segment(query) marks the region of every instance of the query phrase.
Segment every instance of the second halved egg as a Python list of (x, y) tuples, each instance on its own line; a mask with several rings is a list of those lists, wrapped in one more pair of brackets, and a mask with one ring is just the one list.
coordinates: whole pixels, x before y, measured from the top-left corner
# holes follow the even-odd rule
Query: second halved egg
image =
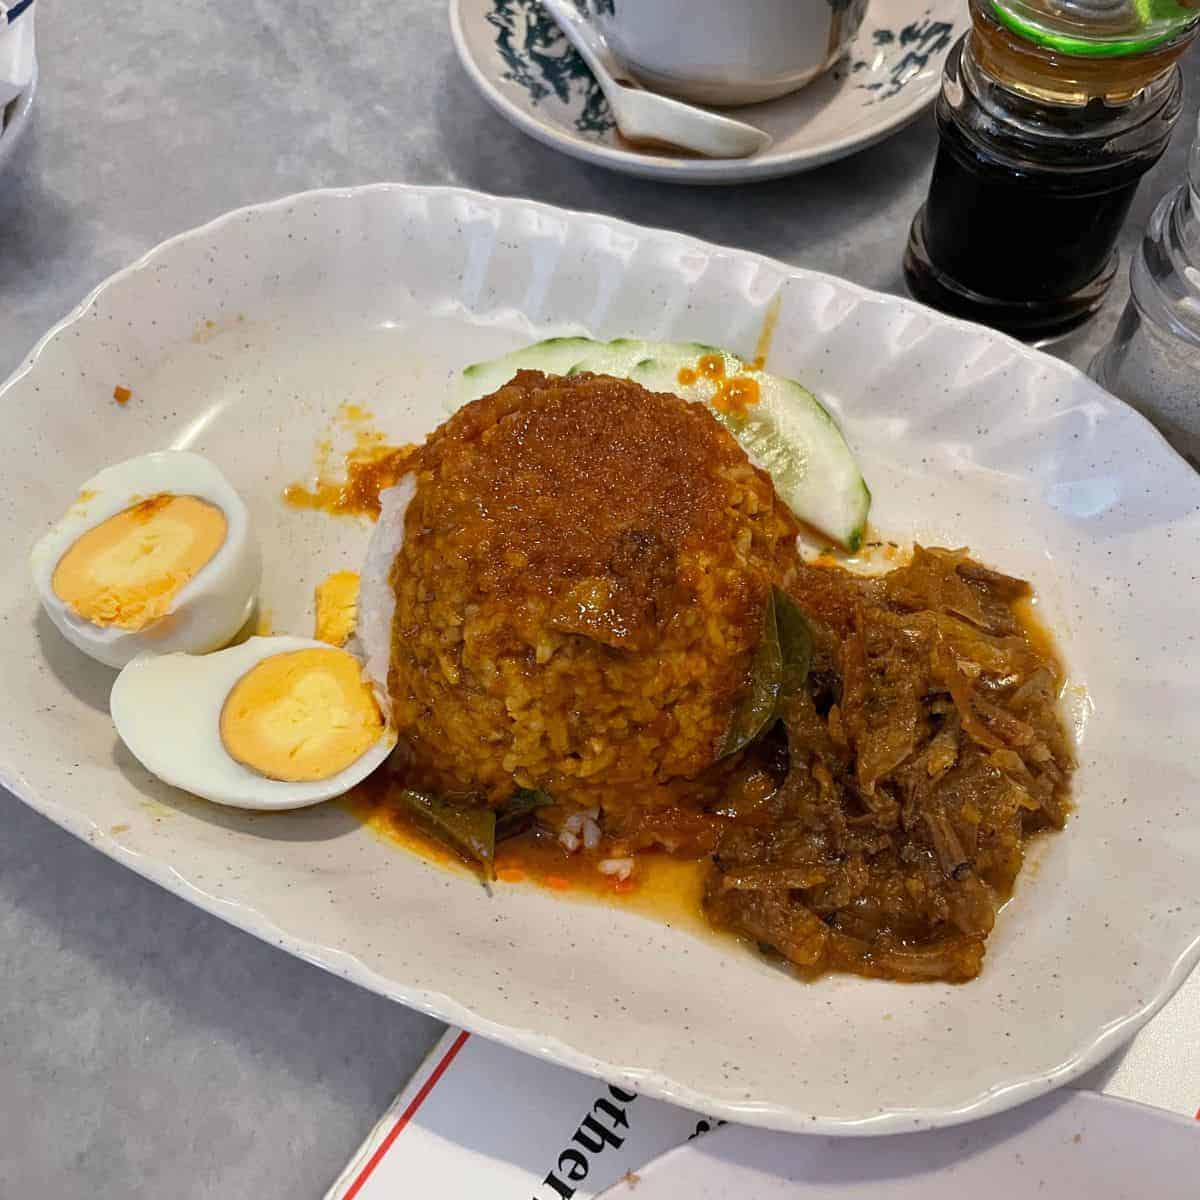
[(359, 660), (346, 651), (311, 639), (291, 637), (252, 638), (241, 645), (204, 656), (177, 654), (141, 657), (123, 668), (113, 687), (109, 707), (119, 736), (136, 758), (155, 775), (173, 786), (218, 803), (254, 809), (302, 808), (343, 794), (380, 766), (397, 741)]

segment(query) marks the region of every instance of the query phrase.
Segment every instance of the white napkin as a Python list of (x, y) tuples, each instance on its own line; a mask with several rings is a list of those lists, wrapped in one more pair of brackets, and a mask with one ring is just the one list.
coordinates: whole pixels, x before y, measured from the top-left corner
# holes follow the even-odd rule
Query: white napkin
[(34, 0), (0, 0), (0, 125), (2, 125), (3, 109), (32, 82), (35, 60), (34, 41)]

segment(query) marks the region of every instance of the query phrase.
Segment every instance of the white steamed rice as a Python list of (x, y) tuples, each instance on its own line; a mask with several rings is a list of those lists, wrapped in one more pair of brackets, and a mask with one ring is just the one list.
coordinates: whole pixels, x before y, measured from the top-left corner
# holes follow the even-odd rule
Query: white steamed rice
[(386, 712), (390, 712), (387, 679), (391, 653), (392, 624), (395, 606), (395, 597), (390, 581), (391, 567), (404, 542), (406, 511), (416, 489), (415, 477), (410, 474), (401, 478), (394, 486), (380, 492), (381, 512), (371, 537), (361, 571), (356, 634), (364, 663), (365, 673), (371, 681)]

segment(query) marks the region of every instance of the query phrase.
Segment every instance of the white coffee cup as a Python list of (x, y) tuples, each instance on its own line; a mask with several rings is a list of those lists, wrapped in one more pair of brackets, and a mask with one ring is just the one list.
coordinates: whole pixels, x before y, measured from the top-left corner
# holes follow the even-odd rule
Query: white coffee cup
[(860, 27), (868, 0), (588, 0), (589, 15), (603, 34), (612, 52), (647, 87), (697, 103), (730, 106), (768, 100), (804, 86), (835, 63)]

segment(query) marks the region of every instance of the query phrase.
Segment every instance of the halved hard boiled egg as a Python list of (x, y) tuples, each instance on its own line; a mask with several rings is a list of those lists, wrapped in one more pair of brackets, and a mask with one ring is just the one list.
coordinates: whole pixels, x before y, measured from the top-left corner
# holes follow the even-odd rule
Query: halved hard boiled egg
[(31, 556), (32, 574), (44, 609), (59, 631), (83, 652), (108, 665), (119, 668), (142, 653), (205, 652), (229, 643), (252, 613), (261, 572), (261, 559), (244, 503), (218, 469), (203, 457), (189, 452), (167, 451), (148, 454), (108, 467), (84, 483), (74, 505), (35, 546)]
[(117, 732), (132, 754), (152, 773), (173, 786), (220, 804), (257, 809), (290, 809), (315, 804), (345, 793), (381, 765), (396, 743), (374, 687), (358, 659), (345, 650), (312, 639), (280, 636), (251, 638), (243, 644), (203, 656), (178, 654), (142, 656), (125, 666), (111, 691), (110, 710)]

